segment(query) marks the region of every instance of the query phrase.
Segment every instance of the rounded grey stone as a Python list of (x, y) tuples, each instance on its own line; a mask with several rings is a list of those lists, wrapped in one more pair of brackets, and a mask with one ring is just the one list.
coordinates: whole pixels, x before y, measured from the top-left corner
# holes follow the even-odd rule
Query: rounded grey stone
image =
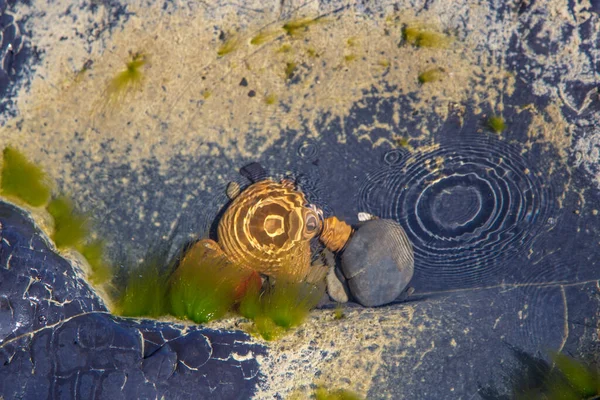
[(400, 295), (407, 286), (412, 278), (414, 270), (414, 255), (413, 248), (403, 228), (394, 220), (377, 219), (368, 221), (360, 225), (351, 238), (341, 257), (341, 266), (351, 292), (354, 297), (361, 305), (369, 307), (384, 305), (393, 301)]

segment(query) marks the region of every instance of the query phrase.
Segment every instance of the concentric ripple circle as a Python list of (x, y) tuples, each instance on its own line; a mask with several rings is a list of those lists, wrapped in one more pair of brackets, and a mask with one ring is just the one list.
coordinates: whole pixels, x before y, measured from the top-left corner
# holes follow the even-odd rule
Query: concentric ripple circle
[(415, 248), (415, 272), (425, 279), (430, 288), (444, 288), (471, 287), (475, 284), (492, 284), (501, 282), (510, 275), (511, 266), (505, 263), (518, 253), (529, 251), (531, 242), (546, 221), (551, 203), (550, 189), (543, 184), (540, 177), (513, 146), (488, 137), (471, 137), (467, 143), (448, 142), (427, 151), (415, 153), (406, 157), (395, 157), (392, 164), (385, 158), (384, 167), (370, 174), (360, 190), (358, 210), (400, 222), (407, 232)]

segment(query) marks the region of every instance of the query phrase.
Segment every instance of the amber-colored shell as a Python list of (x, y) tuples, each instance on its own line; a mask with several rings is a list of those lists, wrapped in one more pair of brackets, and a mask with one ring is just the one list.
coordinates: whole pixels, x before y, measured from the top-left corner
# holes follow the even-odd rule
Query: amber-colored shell
[(333, 216), (328, 218), (324, 222), (324, 224), (320, 239), (325, 246), (332, 251), (338, 251), (344, 248), (350, 237), (353, 231), (349, 225)]
[(321, 224), (315, 210), (306, 206), (307, 202), (304, 195), (298, 191), (287, 181), (280, 183), (266, 180), (252, 184), (234, 199), (220, 220), (218, 227), (218, 242), (223, 251), (230, 260), (266, 275), (283, 276), (302, 281), (307, 275), (310, 267), (310, 240), (320, 232)]

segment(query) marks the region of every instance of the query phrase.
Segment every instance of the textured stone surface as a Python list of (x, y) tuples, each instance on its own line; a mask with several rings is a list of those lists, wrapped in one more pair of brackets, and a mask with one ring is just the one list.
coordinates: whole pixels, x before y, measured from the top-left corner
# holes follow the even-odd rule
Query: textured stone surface
[(0, 393), (5, 399), (22, 398), (93, 398), (106, 399), (161, 398), (184, 399), (191, 398), (248, 399), (255, 391), (260, 375), (256, 356), (266, 352), (262, 346), (250, 343), (247, 334), (190, 327), (147, 320), (129, 320), (113, 317), (92, 289), (80, 278), (81, 274), (68, 262), (50, 249), (45, 238), (17, 208), (0, 201)]
[(362, 223), (350, 239), (341, 257), (341, 266), (352, 294), (357, 301), (364, 306), (379, 306), (392, 302), (405, 290), (413, 276), (414, 270), (414, 255), (412, 247), (404, 230), (396, 221), (377, 219)]

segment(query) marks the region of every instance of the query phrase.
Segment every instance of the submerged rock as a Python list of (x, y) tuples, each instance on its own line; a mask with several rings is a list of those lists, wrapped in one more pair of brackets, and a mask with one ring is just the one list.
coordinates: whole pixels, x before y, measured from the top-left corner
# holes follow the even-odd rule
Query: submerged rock
[(338, 277), (336, 267), (330, 268), (326, 278), (327, 290), (330, 298), (334, 301), (340, 303), (344, 303), (348, 302), (348, 295), (340, 277)]
[(414, 269), (414, 257), (413, 248), (403, 228), (394, 220), (377, 219), (367, 221), (360, 225), (350, 240), (341, 258), (342, 262), (342, 268), (352, 295), (361, 305), (370, 307), (383, 305), (394, 301), (405, 289), (412, 278)]

